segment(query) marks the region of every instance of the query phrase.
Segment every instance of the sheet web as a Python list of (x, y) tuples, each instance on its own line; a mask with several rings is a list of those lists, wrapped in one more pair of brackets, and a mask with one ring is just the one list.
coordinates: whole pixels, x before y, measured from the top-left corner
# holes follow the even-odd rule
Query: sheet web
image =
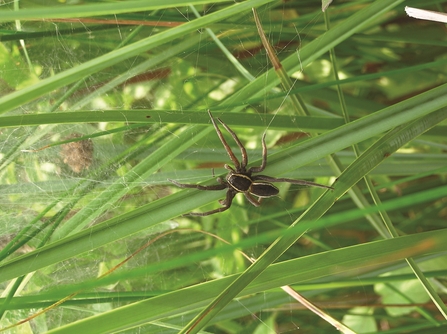
[[(96, 122), (66, 123), (59, 112), (155, 109), (204, 112), (209, 108), (219, 114), (232, 108), (223, 109), (218, 105), (247, 85), (247, 80), (225, 56), (205, 30), (200, 30), (136, 56), (59, 88), (9, 112), (5, 116), (40, 114), (60, 118), (59, 124), (46, 124), (44, 118), (41, 125), (1, 128), (0, 202), (2, 213), (0, 231), (4, 247), (9, 249), (0, 260), (7, 261), (68, 236), (175, 193), (177, 189), (166, 181), (169, 177), (187, 183), (200, 182), (224, 173), (223, 164), (229, 162), (225, 152), (215, 133), (211, 133), (150, 173), (135, 168), (147, 157), (184, 130), (180, 124), (172, 125), (163, 123), (141, 124)], [(17, 38), (3, 43), (3, 57), (15, 65), (11, 68), (2, 88), (5, 94), (65, 71), (126, 45), (195, 19), (194, 10), (187, 7), (155, 11), (95, 20), (52, 20), (22, 22), (23, 44)], [(21, 326), (30, 326), (35, 333), (42, 333), (96, 313), (106, 312), (136, 299), (221, 277), (243, 270), (247, 265), (241, 254), (220, 254), (183, 266), (181, 261), (173, 268), (133, 278), (127, 276), (126, 270), (136, 269), (200, 252), (221, 245), (219, 239), (189, 231), (169, 234), (138, 254), (121, 268), (115, 282), (88, 290), (79, 296), (80, 300), (88, 300), (87, 292), (97, 298), (81, 308), (72, 300)], [(126, 259), (157, 233), (179, 227), (205, 230), (231, 242), (266, 231), (266, 227), (257, 227), (254, 220), (242, 218), (271, 214), (274, 206), (288, 213), (276, 223), (285, 226), (293, 221), (312, 198), (312, 194), (284, 184), (281, 188), (281, 196), (267, 201), (259, 208), (255, 208), (238, 196), (230, 211), (219, 216), (200, 219), (177, 217), (140, 232), (79, 254), (36, 271), (15, 295), (48, 295), (53, 302), (75, 291), (81, 291), (78, 286), (57, 294), (53, 288), (71, 286), (92, 280)], [(247, 14), (211, 29), (224, 44), (227, 51), (255, 78), (272, 67), (259, 41), (251, 14)], [(302, 32), (310, 32), (309, 19), (301, 20), (295, 8), (283, 8), (260, 10), (262, 18), (269, 21), (266, 32), (281, 59), (296, 52), (298, 63)], [(232, 127), (246, 146), (251, 163), (261, 158), (260, 137), (268, 129), (267, 143), (272, 152), (307, 138), (307, 134), (297, 126), (292, 137), (285, 131), (274, 129), (266, 122), (264, 128)], [(273, 88), (265, 97), (243, 107), (247, 113), (290, 115), (290, 104), (287, 97), (268, 97), (281, 91)], [(259, 313), (262, 308), (251, 307), (249, 301), (237, 301), (241, 318), (252, 315), (251, 328), (272, 328), (271, 312)], [(23, 319), (48, 305), (42, 301), (32, 308), (19, 311), (7, 310), (0, 323), (2, 328)], [(268, 245), (261, 243), (250, 247), (248, 254), (258, 257)], [(202, 16), (220, 9), (220, 4), (197, 9)], [(276, 306), (290, 300), (287, 296), (278, 298), (275, 293)], [(320, 17), (316, 7), (310, 11), (311, 20)], [(153, 331), (158, 325), (147, 325), (139, 330)], [(11, 288), (12, 282), (2, 282), (2, 289)], [(288, 310), (286, 315), (294, 325), (293, 312)], [(114, 296), (122, 291), (121, 298), (106, 298), (107, 293)], [(324, 162), (317, 162), (315, 168), (324, 170)], [(295, 325), (279, 331), (288, 332), (297, 329)], [(264, 295), (265, 304), (270, 305), (270, 296)], [(234, 144), (230, 142), (236, 155), (241, 156)], [(10, 23), (8, 29), (14, 32), (17, 27)], [(303, 77), (302, 73), (296, 73), (295, 77)], [(322, 73), (312, 72), (315, 77)]]

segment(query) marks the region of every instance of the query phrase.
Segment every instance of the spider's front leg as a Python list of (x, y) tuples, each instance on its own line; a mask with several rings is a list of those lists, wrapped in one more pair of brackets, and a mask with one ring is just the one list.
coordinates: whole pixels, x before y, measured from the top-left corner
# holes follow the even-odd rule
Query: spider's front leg
[[(208, 109), (208, 113), (214, 127), (218, 136), (226, 151), (230, 159), (234, 164), (235, 168), (237, 169), (241, 168), (241, 164), (240, 163), (232, 151), (230, 147), (226, 141), (222, 133), (216, 123), (210, 111)], [(234, 132), (230, 129), (219, 119), (218, 119), (221, 124), (227, 129), (233, 137), (241, 149), (243, 161), (241, 162), (244, 169), (247, 163), (247, 158), (245, 149), (242, 145), (237, 137)]]

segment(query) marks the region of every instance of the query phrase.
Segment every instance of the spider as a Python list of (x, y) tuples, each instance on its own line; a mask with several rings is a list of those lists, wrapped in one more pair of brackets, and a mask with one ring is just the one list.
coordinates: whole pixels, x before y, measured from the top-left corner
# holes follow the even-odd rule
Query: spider
[[(262, 138), (262, 162), (260, 167), (251, 167), (247, 169), (248, 159), (246, 150), (237, 136), (221, 119), (217, 118), (222, 125), (230, 134), (240, 149), (242, 157), (242, 162), (239, 162), (224, 138), (209, 109), (208, 114), (220, 140), (222, 143), (230, 159), (234, 163), (234, 168), (225, 163), (224, 168), (229, 171), (224, 181), (221, 177), (217, 178), (218, 185), (205, 186), (196, 184), (183, 184), (171, 179), (167, 179), (177, 186), (183, 188), (195, 188), (201, 190), (220, 190), (227, 189), (226, 198), (218, 201), (223, 207), (202, 213), (198, 212), (192, 212), (187, 215), (202, 216), (206, 216), (228, 210), (231, 206), (234, 196), (238, 193), (243, 193), (247, 200), (256, 207), (260, 206), (260, 199), (278, 195), (279, 189), (271, 183), (273, 182), (285, 182), (302, 185), (311, 186), (329, 189), (334, 189), (331, 187), (308, 181), (283, 178), (277, 178), (264, 175), (253, 175), (251, 174), (263, 172), (267, 164), (267, 149), (265, 141), (265, 132)], [(260, 198), (257, 201), (254, 196)]]

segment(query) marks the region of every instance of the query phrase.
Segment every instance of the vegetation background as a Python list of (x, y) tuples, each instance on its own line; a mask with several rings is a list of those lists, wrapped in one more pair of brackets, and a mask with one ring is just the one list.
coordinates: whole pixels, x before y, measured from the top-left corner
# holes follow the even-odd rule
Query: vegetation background
[[(319, 1), (248, 0), (244, 2), (157, 0), (59, 2), (29, 0), (3, 3), (0, 9), (0, 238), (0, 328), (9, 333), (197, 333), (338, 333), (409, 333), (446, 333), (447, 227), (447, 153), (447, 40), (445, 24), (412, 19), (405, 14), (405, 5), (446, 13), (447, 1), (432, 0), (337, 0), (323, 13)], [(334, 191), (279, 183), (280, 196), (263, 200), (261, 207), (253, 207), (239, 194), (227, 212), (201, 218), (182, 214), (217, 209), (225, 191), (208, 192), (176, 188), (168, 179), (189, 183), (215, 184), (229, 160), (206, 114), (207, 109), (231, 127), (247, 147), (250, 165), (260, 165), (262, 136), (265, 131), (269, 153), (266, 175), (302, 179), (334, 186)], [(303, 297), (319, 307), (315, 309), (296, 301)], [(252, 8), (256, 8), (260, 23), (257, 28)], [(258, 27), (272, 47), (262, 43)]]

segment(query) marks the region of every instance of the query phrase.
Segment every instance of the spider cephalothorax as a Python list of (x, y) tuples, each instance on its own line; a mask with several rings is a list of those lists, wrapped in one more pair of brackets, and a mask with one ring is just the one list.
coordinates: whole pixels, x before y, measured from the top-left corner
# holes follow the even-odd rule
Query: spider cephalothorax
[(247, 169), (248, 159), (246, 150), (235, 133), (223, 122), (218, 117), (218, 120), (222, 125), (230, 134), (237, 144), (241, 152), (242, 158), (242, 163), (238, 160), (227, 143), (216, 123), (209, 109), (208, 113), (219, 138), (234, 165), (234, 168), (226, 164), (223, 166), (229, 171), (224, 181), (220, 176), (217, 180), (219, 184), (210, 186), (205, 186), (193, 184), (183, 184), (173, 180), (169, 179), (169, 181), (182, 188), (195, 188), (201, 190), (220, 190), (227, 189), (226, 198), (218, 202), (223, 206), (217, 209), (201, 213), (192, 212), (188, 215), (205, 216), (224, 211), (230, 208), (234, 197), (238, 193), (243, 193), (247, 200), (256, 207), (260, 205), (260, 201), (253, 197), (264, 198), (276, 196), (279, 192), (278, 188), (273, 185), (272, 182), (287, 182), (289, 183), (330, 189), (334, 188), (308, 181), (283, 178), (276, 178), (264, 175), (252, 175), (255, 173), (259, 173), (263, 171), (267, 164), (267, 150), (265, 142), (265, 132), (262, 138), (262, 162), (260, 167), (251, 167)]

